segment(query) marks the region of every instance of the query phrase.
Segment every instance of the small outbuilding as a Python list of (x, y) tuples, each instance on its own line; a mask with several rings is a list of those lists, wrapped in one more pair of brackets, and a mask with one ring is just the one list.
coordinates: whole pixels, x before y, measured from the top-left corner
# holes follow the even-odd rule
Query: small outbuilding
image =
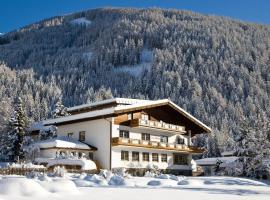
[(215, 175), (216, 170), (217, 166), (217, 164), (220, 169), (220, 170), (225, 169), (227, 166), (232, 164), (238, 160), (238, 157), (232, 156), (228, 156), (230, 157), (220, 157), (206, 158), (195, 160), (196, 164), (202, 168), (204, 173), (204, 175), (208, 176)]
[(72, 168), (87, 170), (93, 170), (97, 168), (95, 163), (93, 160), (93, 153), (98, 149), (90, 145), (82, 142), (81, 142), (70, 137), (64, 136), (60, 136), (62, 137), (57, 137), (45, 140), (39, 141), (34, 144), (38, 149), (38, 152), (35, 157), (34, 161), (38, 164), (42, 164), (48, 167), (60, 166), (64, 166)]

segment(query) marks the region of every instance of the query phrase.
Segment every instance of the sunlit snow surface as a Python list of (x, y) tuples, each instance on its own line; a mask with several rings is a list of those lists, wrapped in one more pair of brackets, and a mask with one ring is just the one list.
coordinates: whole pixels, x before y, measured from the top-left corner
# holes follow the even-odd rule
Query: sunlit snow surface
[(46, 176), (33, 178), (28, 178), (20, 176), (0, 176), (0, 200), (35, 199), (58, 199), (69, 200), (78, 199), (82, 200), (86, 199), (97, 200), (138, 200), (149, 199), (162, 200), (170, 198), (175, 199), (186, 199), (219, 200), (232, 199), (234, 200), (241, 199), (245, 200), (254, 199), (258, 200), (263, 199), (269, 199), (270, 195), (270, 187), (265, 183), (253, 180), (241, 178), (223, 177), (177, 177), (173, 176), (147, 177), (132, 177), (124, 178), (113, 175), (106, 179), (98, 175), (76, 175), (68, 174), (65, 178), (55, 177), (50, 177)]
[(76, 25), (83, 25), (87, 26), (91, 25), (92, 22), (84, 17), (80, 18), (78, 18), (71, 21), (71, 24)]
[(127, 73), (133, 76), (137, 77), (141, 76), (143, 72), (150, 71), (153, 60), (153, 53), (151, 50), (145, 49), (144, 49), (141, 54), (140, 62), (139, 64), (133, 65), (119, 66), (114, 68), (115, 70), (115, 72), (121, 73)]

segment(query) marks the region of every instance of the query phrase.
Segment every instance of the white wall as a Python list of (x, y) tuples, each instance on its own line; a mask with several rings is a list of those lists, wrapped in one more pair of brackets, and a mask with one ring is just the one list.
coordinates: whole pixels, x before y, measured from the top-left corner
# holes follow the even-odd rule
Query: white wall
[(97, 160), (100, 164), (102, 168), (110, 169), (110, 123), (111, 122), (107, 121), (112, 119), (105, 120), (107, 119), (98, 119), (96, 120), (76, 123), (58, 126), (57, 134), (60, 136), (63, 135), (67, 136), (68, 133), (73, 133), (73, 138), (78, 140), (79, 138), (79, 132), (81, 131), (85, 131), (85, 142), (97, 148), (98, 150), (94, 152), (94, 160)]

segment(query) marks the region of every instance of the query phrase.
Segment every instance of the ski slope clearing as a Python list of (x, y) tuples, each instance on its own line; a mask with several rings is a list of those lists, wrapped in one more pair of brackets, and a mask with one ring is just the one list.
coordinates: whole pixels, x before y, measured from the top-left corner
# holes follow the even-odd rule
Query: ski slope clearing
[(71, 200), (75, 198), (83, 200), (85, 199), (98, 200), (124, 200), (128, 199), (131, 200), (148, 199), (163, 200), (167, 198), (191, 199), (220, 200), (231, 199), (235, 200), (242, 199), (246, 200), (253, 199), (259, 200), (264, 199), (269, 199), (270, 195), (270, 184), (248, 179), (227, 177), (194, 177), (172, 176), (164, 175), (157, 177), (132, 177), (130, 176), (124, 177), (112, 174), (107, 176), (97, 175), (90, 175), (82, 174), (80, 175), (68, 174), (63, 177), (48, 177), (47, 175), (37, 176), (33, 178), (28, 178), (21, 176), (0, 176), (0, 200), (36, 199)]

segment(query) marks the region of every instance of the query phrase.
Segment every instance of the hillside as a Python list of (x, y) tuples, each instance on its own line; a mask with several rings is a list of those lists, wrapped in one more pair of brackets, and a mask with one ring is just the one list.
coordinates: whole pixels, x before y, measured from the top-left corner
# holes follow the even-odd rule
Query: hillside
[(36, 79), (46, 84), (54, 84), (61, 89), (64, 105), (71, 106), (85, 103), (94, 100), (93, 93), (103, 86), (115, 96), (154, 99), (169, 98), (213, 128), (215, 137), (212, 138), (218, 141), (219, 145), (226, 146), (229, 142), (232, 135), (237, 133), (242, 115), (250, 118), (258, 112), (264, 112), (270, 117), (270, 83), (270, 27), (268, 26), (246, 23), (222, 17), (203, 15), (187, 11), (152, 9), (121, 9), (106, 8), (86, 11), (63, 16), (53, 17), (6, 34), (0, 37), (0, 60), (6, 63), (13, 70), (33, 70)]

